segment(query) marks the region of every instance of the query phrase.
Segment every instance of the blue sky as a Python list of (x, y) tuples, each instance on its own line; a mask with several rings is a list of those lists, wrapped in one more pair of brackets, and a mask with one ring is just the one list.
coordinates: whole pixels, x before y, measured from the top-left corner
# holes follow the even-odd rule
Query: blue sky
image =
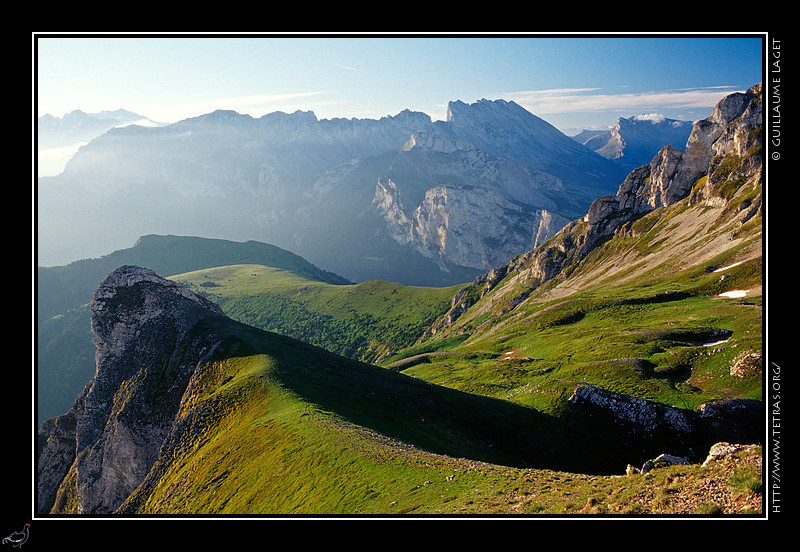
[(393, 115), (406, 108), (427, 113), (434, 119), (444, 119), (448, 101), (459, 100), (470, 103), (483, 98), (512, 100), (561, 129), (606, 128), (620, 117), (656, 113), (689, 121), (708, 116), (714, 104), (725, 95), (761, 81), (763, 60), (761, 35), (728, 38), (721, 35), (664, 37), (657, 35), (571, 37), (553, 36), (416, 36), (398, 38), (386, 36), (281, 37), (208, 35), (194, 39), (188, 36), (110, 37), (69, 35), (61, 37), (35, 36), (34, 93), (37, 113), (60, 116), (75, 109), (91, 112), (124, 108), (160, 122), (172, 122), (223, 108), (258, 117), (273, 111), (312, 111), (320, 118), (346, 117), (371, 118)]

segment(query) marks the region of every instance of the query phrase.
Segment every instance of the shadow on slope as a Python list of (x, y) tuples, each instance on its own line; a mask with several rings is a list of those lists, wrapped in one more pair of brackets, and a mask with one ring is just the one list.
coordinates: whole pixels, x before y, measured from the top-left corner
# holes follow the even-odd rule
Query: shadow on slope
[[(539, 468), (594, 474), (621, 474), (628, 463), (639, 463), (665, 452), (676, 454), (687, 453), (692, 443), (669, 442), (670, 437), (662, 435), (632, 439), (627, 431), (610, 422), (595, 421), (581, 413), (566, 408), (563, 416), (557, 417), (506, 401), (471, 394), (435, 385), (395, 372), (344, 358), (300, 342), (241, 325), (235, 332), (246, 339), (253, 353), (268, 354), (275, 363), (274, 373), (283, 386), (322, 409), (355, 424), (403, 441), (430, 452), (509, 466)], [(561, 400), (566, 405), (567, 395)]]

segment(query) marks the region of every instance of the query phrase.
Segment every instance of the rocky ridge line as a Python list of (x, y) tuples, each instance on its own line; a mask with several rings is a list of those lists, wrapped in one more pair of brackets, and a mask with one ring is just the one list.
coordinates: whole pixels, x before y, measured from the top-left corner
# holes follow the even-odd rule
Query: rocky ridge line
[[(454, 297), (450, 311), (424, 334), (424, 339), (453, 323), (470, 307), (490, 291), (508, 274), (517, 274), (523, 278), (529, 290), (512, 303), (518, 304), (538, 286), (559, 276), (565, 268), (578, 264), (596, 247), (622, 229), (625, 225), (654, 210), (686, 200), (691, 204), (702, 203), (715, 206), (727, 205), (729, 191), (724, 190), (726, 185), (762, 178), (762, 161), (759, 151), (763, 140), (762, 113), (762, 86), (759, 82), (744, 93), (731, 94), (719, 102), (707, 119), (696, 122), (683, 151), (666, 145), (651, 162), (630, 172), (614, 195), (602, 196), (593, 201), (586, 215), (565, 225), (553, 238), (508, 263), (479, 276), (467, 287)], [(736, 207), (741, 211), (740, 223), (745, 223), (762, 209), (761, 193), (754, 198), (744, 201)]]

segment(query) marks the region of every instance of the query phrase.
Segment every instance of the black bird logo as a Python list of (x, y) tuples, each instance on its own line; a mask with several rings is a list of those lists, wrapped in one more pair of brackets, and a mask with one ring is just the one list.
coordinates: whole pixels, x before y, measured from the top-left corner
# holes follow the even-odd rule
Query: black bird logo
[(27, 541), (29, 534), (29, 530), (30, 524), (26, 523), (22, 531), (18, 532), (14, 532), (10, 535), (3, 539), (3, 544), (12, 544), (12, 546), (19, 548)]

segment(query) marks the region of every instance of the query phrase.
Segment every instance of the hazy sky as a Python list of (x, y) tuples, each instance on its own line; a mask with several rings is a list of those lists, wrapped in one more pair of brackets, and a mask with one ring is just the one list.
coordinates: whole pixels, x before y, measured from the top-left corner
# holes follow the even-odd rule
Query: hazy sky
[(746, 89), (762, 79), (762, 37), (756, 34), (729, 39), (722, 35), (665, 37), (658, 36), (584, 37), (415, 36), (398, 38), (385, 36), (206, 36), (168, 35), (134, 36), (34, 35), (34, 108), (39, 116), (46, 113), (59, 117), (75, 109), (90, 112), (123, 108), (160, 122), (172, 122), (223, 108), (258, 117), (273, 111), (313, 111), (320, 119), (338, 117), (378, 118), (407, 109), (426, 112), (434, 119), (444, 119), (448, 101), (459, 100), (470, 103), (483, 98), (512, 100), (561, 129), (604, 128), (615, 123), (618, 117), (655, 113), (686, 120), (705, 118), (719, 98), (734, 91)]

